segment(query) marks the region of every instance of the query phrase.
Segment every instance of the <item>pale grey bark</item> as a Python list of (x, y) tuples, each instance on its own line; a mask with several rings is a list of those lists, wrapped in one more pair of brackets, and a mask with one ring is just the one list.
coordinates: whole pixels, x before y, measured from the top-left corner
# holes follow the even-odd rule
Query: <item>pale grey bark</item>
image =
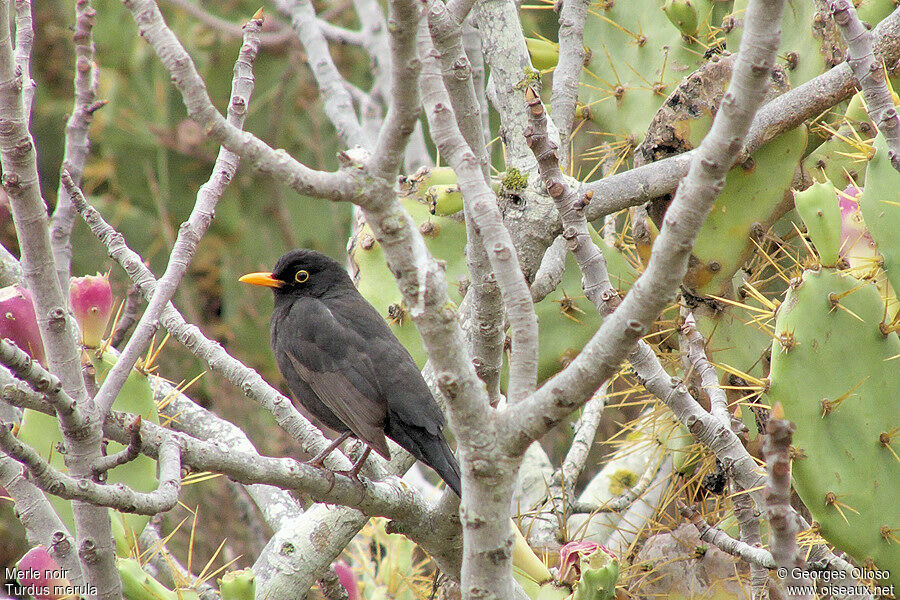
[[(92, 32), (96, 13), (90, 0), (75, 2), (75, 30), (73, 36), (75, 47), (75, 60), (74, 97), (72, 110), (67, 121), (63, 161), (61, 172), (68, 172), (76, 185), (80, 185), (82, 174), (90, 148), (88, 131), (93, 120), (93, 113), (105, 104), (97, 103), (96, 98), (99, 81), (99, 66), (95, 61), (95, 50)], [(58, 277), (63, 290), (68, 289), (72, 255), (71, 234), (76, 215), (61, 181), (57, 195), (57, 203), (51, 219), (51, 231), (54, 258)]]
[(872, 33), (858, 18), (854, 4), (846, 0), (831, 0), (830, 7), (834, 21), (840, 30), (847, 47), (847, 60), (861, 89), (868, 114), (878, 129), (884, 136), (889, 149), (888, 157), (894, 168), (900, 171), (900, 120), (889, 89), (884, 66), (875, 58)]

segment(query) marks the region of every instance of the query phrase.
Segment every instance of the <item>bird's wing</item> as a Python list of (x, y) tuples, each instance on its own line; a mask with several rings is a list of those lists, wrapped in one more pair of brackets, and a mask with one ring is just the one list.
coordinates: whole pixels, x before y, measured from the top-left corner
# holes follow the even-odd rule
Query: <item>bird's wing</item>
[(321, 402), (337, 416), (357, 437), (371, 446), (377, 452), (389, 460), (390, 456), (384, 433), (388, 409), (387, 403), (378, 386), (378, 377), (367, 349), (367, 341), (355, 332), (338, 322), (325, 304), (316, 299), (305, 298), (294, 303), (279, 335), (279, 349), (287, 355), (290, 365), (296, 373), (313, 391)]
[(384, 425), (388, 407), (376, 399), (371, 399), (357, 390), (340, 371), (312, 371), (305, 366), (289, 351), (287, 355), (298, 375), (310, 386), (321, 401), (344, 423), (348, 426), (355, 436), (362, 440), (387, 459), (391, 459), (384, 433)]

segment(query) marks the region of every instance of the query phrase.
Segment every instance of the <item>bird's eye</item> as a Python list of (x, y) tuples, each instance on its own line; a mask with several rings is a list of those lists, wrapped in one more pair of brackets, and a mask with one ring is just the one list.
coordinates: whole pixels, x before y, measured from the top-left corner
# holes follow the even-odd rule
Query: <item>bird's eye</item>
[(300, 270), (296, 272), (296, 273), (294, 278), (296, 282), (300, 283), (304, 283), (309, 279), (309, 275), (308, 271), (304, 270)]

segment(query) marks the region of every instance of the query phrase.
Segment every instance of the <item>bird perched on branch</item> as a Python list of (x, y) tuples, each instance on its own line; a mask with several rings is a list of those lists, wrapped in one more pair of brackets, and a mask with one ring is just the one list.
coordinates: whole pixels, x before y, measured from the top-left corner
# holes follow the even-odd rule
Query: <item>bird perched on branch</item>
[(273, 288), (274, 308), (271, 320), (271, 343), (278, 366), (295, 400), (324, 424), (341, 434), (330, 446), (309, 462), (321, 468), (325, 457), (352, 435), (368, 446), (347, 474), (355, 479), (371, 448), (386, 459), (390, 458), (385, 434), (434, 470), (458, 496), (461, 492), (459, 466), (441, 431), (445, 420), (412, 357), (393, 334), (385, 320), (357, 290), (348, 274), (338, 262), (318, 252), (302, 249), (289, 252), (279, 259), (273, 271), (247, 274), (240, 278), (241, 282)]

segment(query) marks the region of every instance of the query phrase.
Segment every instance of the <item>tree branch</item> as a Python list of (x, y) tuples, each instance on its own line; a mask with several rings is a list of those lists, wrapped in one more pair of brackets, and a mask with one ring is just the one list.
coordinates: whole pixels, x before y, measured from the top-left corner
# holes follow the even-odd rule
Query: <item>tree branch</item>
[[(188, 221), (182, 224), (171, 252), (165, 273), (159, 280), (144, 312), (118, 360), (107, 375), (94, 399), (100, 413), (104, 415), (108, 412), (137, 360), (146, 348), (156, 331), (160, 317), (172, 298), (187, 269), (199, 243), (211, 224), (217, 203), (236, 172), (239, 160), (238, 155), (221, 147), (210, 178), (200, 189)], [(252, 67), (260, 46), (259, 32), (263, 22), (260, 14), (245, 25), (244, 42), (234, 69), (231, 98), (228, 110), (228, 122), (238, 129), (242, 128), (254, 82)], [(63, 170), (62, 181), (70, 200), (78, 195), (74, 192), (76, 185), (67, 172)]]
[(150, 515), (168, 511), (176, 505), (181, 487), (181, 458), (177, 442), (170, 436), (163, 439), (158, 448), (159, 472), (159, 485), (156, 491), (147, 493), (137, 492), (122, 484), (102, 485), (83, 478), (76, 479), (56, 470), (33, 449), (21, 442), (13, 435), (11, 423), (0, 423), (0, 445), (4, 452), (24, 465), (30, 471), (30, 479), (43, 491), (68, 500), (79, 500), (100, 507), (109, 507), (125, 512)]
[[(823, 74), (771, 100), (758, 112), (741, 153), (747, 156), (775, 137), (800, 125), (808, 119), (813, 118), (854, 94), (855, 90), (850, 65), (842, 63)], [(586, 188), (596, 194), (598, 200), (591, 205), (586, 212), (587, 220), (592, 221), (631, 206), (642, 204), (654, 198), (675, 192), (681, 178), (685, 176), (699, 149), (690, 151), (587, 184)], [(889, 75), (896, 73), (900, 65), (900, 8), (896, 8), (891, 15), (882, 20), (872, 32), (875, 39), (875, 55), (887, 65)]]
[(332, 123), (340, 137), (348, 147), (360, 146), (365, 147), (366, 141), (354, 111), (351, 97), (346, 88), (344, 80), (334, 63), (311, 2), (307, 0), (276, 0), (275, 5), (284, 16), (290, 19), (291, 25), (306, 51), (309, 66), (312, 71), (322, 95), (324, 112)]
[(888, 87), (885, 70), (880, 62), (875, 59), (872, 33), (859, 20), (854, 5), (846, 0), (831, 0), (830, 7), (834, 21), (837, 25), (847, 46), (847, 60), (852, 70), (854, 77), (860, 85), (868, 114), (878, 129), (884, 136), (889, 149), (888, 157), (895, 169), (900, 171), (900, 120)]
[[(67, 121), (63, 161), (60, 174), (67, 171), (77, 185), (81, 182), (82, 173), (90, 150), (89, 130), (95, 111), (103, 104), (95, 104), (99, 79), (99, 66), (95, 60), (95, 48), (92, 33), (96, 12), (89, 0), (75, 2), (76, 19), (73, 37), (76, 55), (74, 85), (74, 98), (72, 111)], [(57, 193), (57, 203), (51, 219), (52, 248), (60, 285), (64, 290), (68, 289), (72, 255), (71, 234), (75, 219), (75, 212), (61, 181)]]
[(147, 40), (172, 78), (174, 84), (181, 94), (190, 117), (214, 140), (237, 154), (248, 164), (261, 172), (269, 174), (300, 194), (315, 196), (332, 200), (359, 201), (360, 186), (355, 173), (351, 171), (325, 172), (310, 169), (281, 150), (275, 150), (254, 136), (228, 123), (213, 106), (206, 91), (205, 85), (189, 55), (166, 24), (154, 0), (124, 0), (123, 4), (132, 14), (142, 37)]
[(551, 115), (559, 131), (560, 139), (559, 161), (568, 172), (570, 139), (572, 132), (581, 75), (585, 60), (585, 52), (583, 42), (585, 21), (590, 0), (564, 0), (559, 15), (559, 59), (553, 73), (551, 103)]

